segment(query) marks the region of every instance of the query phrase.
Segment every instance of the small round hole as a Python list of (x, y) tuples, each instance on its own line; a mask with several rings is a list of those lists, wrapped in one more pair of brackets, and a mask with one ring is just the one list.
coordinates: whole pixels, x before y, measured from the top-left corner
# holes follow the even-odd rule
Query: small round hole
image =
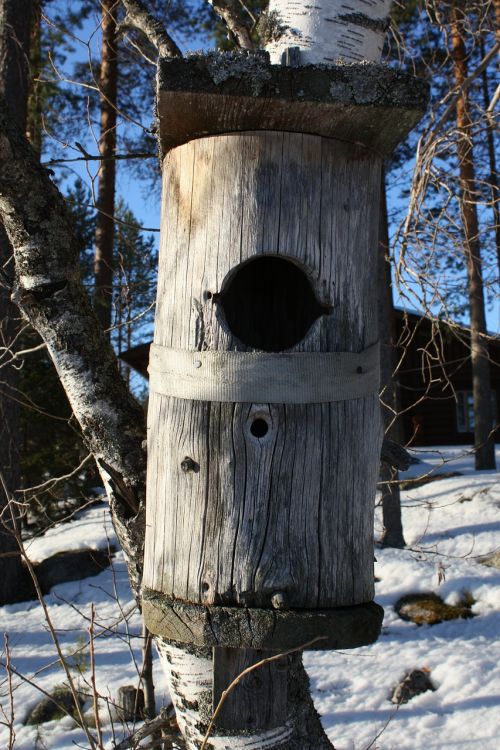
[(328, 306), (318, 300), (305, 268), (287, 258), (269, 255), (255, 257), (236, 266), (224, 281), (220, 293), (213, 295), (212, 302), (221, 304), (218, 314), (231, 334), (248, 348), (272, 352), (280, 352), (291, 348), (304, 338), (316, 320), (330, 311)]
[(207, 592), (210, 588), (210, 587), (209, 583), (205, 582), (203, 582), (202, 585), (202, 590), (203, 592)]
[(258, 438), (262, 438), (267, 434), (269, 427), (267, 423), (264, 419), (260, 418), (256, 418), (252, 423), (250, 427), (250, 431), (253, 436)]

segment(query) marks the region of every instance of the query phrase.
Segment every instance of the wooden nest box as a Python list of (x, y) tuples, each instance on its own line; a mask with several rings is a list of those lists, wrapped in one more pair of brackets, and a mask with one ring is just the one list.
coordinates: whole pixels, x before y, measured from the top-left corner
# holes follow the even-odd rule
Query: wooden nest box
[(290, 649), (318, 637), (313, 648), (346, 648), (371, 643), (379, 634), (382, 612), (373, 601), (373, 511), (382, 435), (378, 394), (377, 245), (382, 162), (422, 116), (426, 104), (427, 86), (403, 73), (373, 63), (295, 68), (271, 65), (263, 54), (227, 54), (166, 61), (160, 64), (158, 112), (163, 161), (163, 197), (157, 309), (150, 363), (147, 523), (144, 574), (144, 615), (150, 631), (177, 643), (259, 649)]

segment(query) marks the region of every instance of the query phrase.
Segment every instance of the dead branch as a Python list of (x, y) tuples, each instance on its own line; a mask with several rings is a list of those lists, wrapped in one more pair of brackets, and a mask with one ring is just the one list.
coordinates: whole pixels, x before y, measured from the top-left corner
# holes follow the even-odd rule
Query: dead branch
[[(168, 740), (175, 741), (178, 747), (184, 747), (183, 741), (179, 733), (173, 730), (172, 725), (172, 720), (167, 713), (168, 709), (162, 709), (157, 717), (147, 722), (132, 735), (126, 738), (116, 745), (116, 750), (133, 750), (139, 747), (144, 747), (141, 742), (150, 737), (161, 730), (163, 736), (160, 743), (166, 743)], [(156, 743), (149, 745), (146, 747), (154, 747)]]
[(172, 38), (167, 32), (160, 20), (150, 14), (140, 0), (121, 0), (126, 10), (126, 16), (125, 23), (129, 23), (139, 29), (148, 39), (158, 51), (159, 57), (182, 57), (182, 52)]
[(254, 45), (251, 39), (250, 28), (250, 24), (245, 16), (243, 4), (237, 0), (209, 0), (210, 4), (215, 12), (222, 18), (240, 48), (250, 50), (254, 49)]

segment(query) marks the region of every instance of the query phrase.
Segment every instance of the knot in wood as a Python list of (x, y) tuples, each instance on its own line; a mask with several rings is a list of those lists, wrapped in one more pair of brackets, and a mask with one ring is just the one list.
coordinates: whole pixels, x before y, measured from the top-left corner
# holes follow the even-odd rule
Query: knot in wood
[(185, 473), (193, 472), (197, 474), (200, 470), (199, 464), (190, 457), (186, 456), (181, 463), (181, 470)]
[(281, 610), (287, 609), (287, 603), (285, 595), (283, 592), (276, 592), (271, 598), (271, 603), (273, 608)]

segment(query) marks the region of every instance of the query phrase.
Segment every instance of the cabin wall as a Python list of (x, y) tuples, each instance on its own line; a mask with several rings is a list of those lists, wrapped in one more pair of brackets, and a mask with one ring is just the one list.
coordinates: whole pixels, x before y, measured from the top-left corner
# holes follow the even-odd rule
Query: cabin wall
[[(463, 329), (453, 329), (445, 324), (433, 325), (431, 320), (412, 314), (406, 314), (396, 310), (396, 325), (400, 343), (399, 352), (402, 359), (398, 375), (400, 401), (405, 442), (414, 446), (445, 445), (466, 445), (474, 442), (473, 430), (458, 430), (457, 399), (463, 399), (465, 393), (472, 393), (472, 376), (468, 332)], [(491, 341), (489, 349), (491, 363), (491, 388), (496, 409), (496, 425), (500, 422), (500, 344)], [(500, 443), (500, 430), (496, 431), (496, 441)]]

